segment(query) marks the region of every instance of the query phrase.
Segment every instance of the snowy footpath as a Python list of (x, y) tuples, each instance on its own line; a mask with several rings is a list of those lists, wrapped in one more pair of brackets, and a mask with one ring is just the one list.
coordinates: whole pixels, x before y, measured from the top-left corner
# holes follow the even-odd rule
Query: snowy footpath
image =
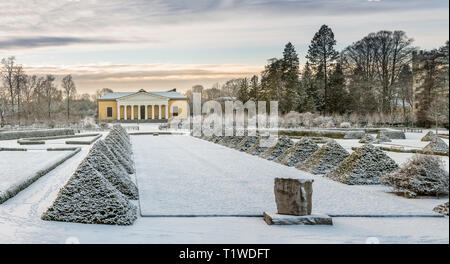
[[(40, 219), (43, 212), (52, 204), (61, 188), (67, 181), (89, 150), (90, 146), (83, 146), (82, 151), (4, 203), (0, 205), (0, 243), (63, 243), (67, 241), (85, 243), (365, 243), (367, 238), (376, 237), (380, 243), (449, 243), (449, 217), (333, 217), (334, 226), (268, 226), (261, 217), (141, 217), (131, 226), (94, 225), (44, 221)], [(156, 175), (152, 165), (165, 162), (153, 155), (154, 160), (148, 160), (149, 154), (141, 153), (139, 144), (147, 144), (146, 152), (159, 151), (166, 151), (185, 160), (198, 151), (204, 162), (222, 155), (226, 161), (243, 160), (237, 164), (217, 163), (206, 165), (204, 169), (191, 168), (182, 170), (182, 174), (176, 177), (185, 177), (184, 189), (199, 190), (190, 179), (199, 174), (205, 177), (206, 168), (233, 172), (239, 166), (262, 174), (265, 170), (278, 171), (277, 176), (292, 176), (296, 173), (300, 177), (307, 175), (299, 171), (278, 167), (275, 163), (186, 136), (157, 136), (133, 136), (136, 165), (146, 167), (147, 175), (141, 175), (138, 168), (138, 186), (142, 195), (148, 197), (139, 201), (143, 210), (161, 209), (167, 196), (156, 197), (146, 191), (152, 189), (151, 184), (168, 185), (160, 180), (153, 182), (144, 178)], [(410, 202), (406, 199), (386, 193), (379, 187), (350, 187), (329, 181), (320, 177), (309, 176), (315, 179), (314, 197), (320, 200), (314, 200), (314, 209), (326, 210), (330, 203), (339, 207), (334, 210), (339, 212), (346, 208), (351, 212), (361, 212), (362, 208), (357, 210), (346, 204), (347, 202), (362, 206), (372, 199), (373, 204), (368, 206), (380, 209), (379, 200), (374, 198), (385, 197), (393, 202), (388, 207), (389, 211), (404, 206), (417, 213), (427, 213), (433, 205), (442, 202), (428, 199)], [(272, 192), (273, 178), (266, 180), (263, 175), (258, 188)], [(181, 208), (167, 208), (178, 214), (190, 211), (205, 209), (196, 202), (189, 211)], [(222, 206), (224, 192), (219, 191), (214, 206), (218, 208), (227, 208)], [(245, 185), (251, 186), (255, 179), (244, 179), (240, 176), (241, 191)], [(172, 159), (171, 167), (179, 168), (184, 164), (183, 160)], [(215, 182), (219, 184), (228, 181), (227, 191), (237, 184), (232, 183), (236, 178)], [(257, 205), (266, 207), (273, 206), (274, 201), (265, 197), (266, 203)], [(233, 209), (238, 207), (247, 201), (237, 201), (229, 194), (234, 201)], [(365, 195), (373, 197), (363, 202), (353, 201)], [(181, 195), (185, 196), (189, 192), (178, 186)], [(156, 198), (157, 204), (154, 208), (147, 204)], [(219, 185), (214, 191), (221, 190)], [(193, 194), (192, 201), (198, 196)], [(158, 157), (167, 157), (167, 153)], [(154, 143), (157, 138), (161, 143)], [(239, 208), (247, 210), (252, 207)], [(334, 187), (339, 189), (333, 192)], [(178, 147), (175, 151), (173, 145)], [(412, 206), (417, 203), (417, 207)]]

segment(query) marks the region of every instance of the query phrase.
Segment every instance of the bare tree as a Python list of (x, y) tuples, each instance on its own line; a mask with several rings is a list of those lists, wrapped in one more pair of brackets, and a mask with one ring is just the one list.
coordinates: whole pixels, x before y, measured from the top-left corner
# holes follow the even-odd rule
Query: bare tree
[(28, 120), (31, 112), (31, 104), (33, 93), (37, 84), (37, 81), (38, 79), (36, 75), (31, 76), (27, 75), (25, 77), (24, 85), (22, 91), (25, 98), (26, 107), (25, 112), (27, 121)]
[(24, 91), (22, 91), (26, 81), (26, 76), (23, 70), (23, 66), (17, 66), (15, 67), (14, 78), (14, 92), (16, 96), (17, 100), (17, 120), (20, 125), (21, 111), (20, 107), (21, 105), (21, 96), (23, 92)]
[(7, 58), (2, 59), (1, 64), (2, 62), (2, 75), (4, 83), (4, 84), (7, 88), (9, 93), (11, 109), (11, 113), (14, 113), (14, 80), (15, 62), (15, 58), (16, 57), (12, 56)]
[(76, 87), (71, 75), (66, 75), (62, 80), (62, 86), (67, 102), (67, 117), (68, 121), (70, 117), (70, 101), (75, 94), (76, 92)]
[(56, 88), (53, 82), (54, 82), (55, 78), (53, 75), (47, 75), (45, 81), (45, 83), (43, 87), (44, 88), (44, 92), (47, 102), (48, 118), (51, 119), (51, 108), (52, 98), (55, 91), (56, 93)]

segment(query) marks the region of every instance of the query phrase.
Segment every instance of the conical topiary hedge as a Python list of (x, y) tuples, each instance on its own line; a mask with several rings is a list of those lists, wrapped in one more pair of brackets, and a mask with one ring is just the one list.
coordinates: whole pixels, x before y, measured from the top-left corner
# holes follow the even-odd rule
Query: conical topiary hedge
[(334, 140), (330, 140), (319, 149), (315, 152), (307, 159), (299, 165), (297, 167), (298, 169), (313, 173), (314, 174), (325, 174), (329, 172), (337, 166), (346, 158), (349, 156), (349, 153), (340, 145)]
[(432, 155), (426, 155), (416, 154), (398, 170), (382, 176), (380, 180), (381, 183), (393, 187), (398, 191), (403, 192), (410, 197), (414, 197), (418, 195), (435, 195), (448, 194), (449, 184), (449, 173), (445, 170), (444, 165), (440, 157)]
[(436, 134), (431, 131), (429, 131), (425, 136), (421, 138), (421, 141), (432, 141), (432, 138), (433, 140), (436, 136)]
[(446, 143), (445, 141), (438, 137), (434, 137), (429, 144), (423, 148), (423, 151), (433, 153), (437, 152), (438, 153), (448, 153), (449, 151), (449, 147)]
[(324, 175), (336, 181), (351, 185), (375, 184), (379, 184), (380, 176), (394, 171), (398, 169), (398, 165), (380, 149), (370, 144), (366, 144), (359, 148), (338, 165), (338, 166), (328, 173)]
[(302, 138), (281, 155), (276, 161), (282, 164), (289, 166), (296, 166), (310, 157), (313, 153), (319, 149), (319, 146), (312, 140), (308, 137), (302, 137)]
[(260, 155), (260, 157), (270, 160), (274, 160), (276, 159), (288, 150), (294, 143), (288, 136), (282, 135), (284, 136), (279, 137), (275, 146), (269, 147), (265, 152)]
[(137, 217), (137, 208), (127, 200), (127, 198), (120, 192), (106, 179), (86, 161), (82, 163), (63, 188), (58, 195), (52, 206), (43, 214), (42, 219), (52, 221), (76, 222), (80, 223), (95, 224), (131, 225)]
[(85, 160), (86, 161), (103, 176), (117, 189), (123, 194), (127, 196), (130, 199), (138, 200), (138, 191), (136, 185), (132, 181), (128, 174), (124, 171), (118, 167), (106, 157), (100, 149), (93, 147), (89, 153)]

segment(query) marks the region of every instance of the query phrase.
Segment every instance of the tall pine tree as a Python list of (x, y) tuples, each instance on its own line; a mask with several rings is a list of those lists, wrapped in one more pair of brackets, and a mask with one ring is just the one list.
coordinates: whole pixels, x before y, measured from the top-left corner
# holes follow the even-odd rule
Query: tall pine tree
[(283, 53), (282, 66), (282, 83), (283, 89), (281, 98), (281, 109), (282, 113), (286, 113), (294, 109), (294, 104), (296, 100), (296, 91), (299, 85), (299, 59), (297, 54), (293, 45), (289, 41), (285, 46)]
[(321, 68), (322, 72), (323, 83), (324, 91), (324, 112), (327, 113), (328, 112), (327, 105), (329, 97), (328, 93), (329, 93), (328, 75), (329, 69), (337, 58), (339, 53), (334, 49), (336, 42), (333, 31), (326, 25), (322, 25), (318, 32), (314, 36), (309, 47), (308, 53), (306, 57), (311, 63), (317, 69)]

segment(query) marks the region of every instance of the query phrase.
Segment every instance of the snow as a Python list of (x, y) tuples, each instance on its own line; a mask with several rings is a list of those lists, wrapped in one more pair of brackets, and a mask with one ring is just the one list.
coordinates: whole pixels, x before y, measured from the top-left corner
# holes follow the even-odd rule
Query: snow
[[(449, 217), (444, 217), (379, 217), (333, 217), (333, 226), (268, 226), (261, 217), (139, 217), (132, 226), (91, 225), (40, 220), (42, 213), (52, 204), (60, 190), (87, 154), (91, 146), (81, 146), (82, 151), (4, 203), (0, 205), (0, 243), (64, 243), (69, 237), (75, 237), (82, 243), (281, 243), (365, 243), (368, 237), (375, 237), (382, 243), (449, 243)], [(320, 176), (313, 176), (315, 180), (313, 197), (320, 195), (319, 183), (324, 182), (345, 187), (338, 190), (344, 193), (350, 189), (359, 190), (361, 196), (381, 196), (395, 203), (407, 202), (422, 207), (432, 208), (436, 205), (447, 202), (448, 198), (438, 200), (427, 198), (410, 200), (387, 193), (388, 188), (380, 185), (370, 186), (346, 186), (331, 181)], [(344, 194), (334, 197), (332, 193), (326, 198), (335, 203), (354, 203), (355, 196), (353, 191), (346, 198)], [(246, 161), (260, 160), (255, 164), (250, 163), (245, 166), (255, 167), (262, 162), (273, 164), (273, 163), (235, 150), (232, 155), (238, 155), (238, 159), (247, 156)], [(414, 154), (408, 153), (385, 152), (398, 163)], [(406, 133), (407, 140), (397, 140), (403, 144), (407, 144), (413, 147), (420, 145), (420, 139), (427, 131), (417, 135), (419, 140), (407, 139), (411, 133)], [(354, 140), (337, 140), (347, 151), (352, 152), (351, 147), (363, 145)], [(157, 130), (158, 124), (139, 124), (141, 130)], [(17, 147), (16, 139), (12, 141), (0, 141), (0, 147)], [(221, 164), (219, 169), (227, 169), (228, 164)], [(203, 142), (224, 149), (224, 147), (205, 141)], [(44, 146), (27, 146), (27, 148), (41, 148)], [(204, 152), (201, 148), (197, 148), (200, 155)], [(144, 136), (133, 136), (133, 140)], [(142, 187), (143, 183), (138, 182), (138, 187)], [(64, 147), (64, 145), (55, 145), (54, 147)], [(127, 123), (123, 126), (135, 125)], [(373, 200), (375, 206), (378, 200)], [(316, 208), (315, 202), (312, 209)]]
[(136, 173), (140, 198), (141, 214), (146, 216), (233, 215), (262, 215), (262, 211), (276, 211), (273, 192), (274, 177), (295, 178), (314, 178), (313, 189), (313, 212), (334, 215), (435, 215), (431, 210), (437, 205), (443, 203), (443, 199), (425, 199), (409, 200), (387, 192), (390, 189), (386, 187), (366, 188), (359, 186), (348, 186), (317, 175), (311, 174), (248, 154), (195, 138), (187, 136), (137, 136), (132, 138), (136, 168)]
[[(65, 157), (68, 153), (68, 151), (40, 151), (37, 150), (33, 151), (0, 151), (0, 197), (7, 191), (26, 182), (36, 175), (37, 172), (46, 168)], [(26, 165), (26, 169), (24, 169), (24, 165)]]

